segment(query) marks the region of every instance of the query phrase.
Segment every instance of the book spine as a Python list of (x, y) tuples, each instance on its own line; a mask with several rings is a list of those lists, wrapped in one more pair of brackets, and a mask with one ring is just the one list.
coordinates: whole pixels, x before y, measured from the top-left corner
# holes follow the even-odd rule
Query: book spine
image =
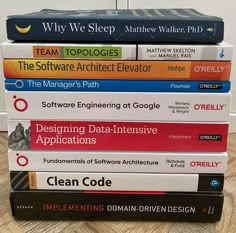
[(222, 194), (215, 195), (215, 194), (178, 193), (148, 194), (143, 194), (119, 193), (115, 194), (97, 193), (84, 193), (77, 191), (70, 192), (62, 191), (12, 191), (10, 196), (12, 212), (13, 216), (17, 219), (32, 220), (101, 220), (138, 221), (173, 221), (206, 222), (215, 222), (220, 220), (222, 212), (224, 198)]
[(68, 91), (79, 92), (88, 91), (95, 92), (93, 91), (104, 92), (188, 92), (225, 93), (229, 92), (231, 84), (230, 81), (165, 81), (158, 80), (154, 81), (150, 80), (146, 81), (140, 80), (137, 81), (133, 80), (132, 81), (126, 80), (72, 80), (64, 79), (60, 80), (50, 79), (5, 79), (5, 89), (9, 91)]
[(173, 93), (165, 92), (161, 93), (145, 92), (73, 92), (43, 92), (43, 96), (41, 92), (22, 92), (6, 91), (6, 106), (9, 119), (55, 119), (55, 115), (57, 119), (79, 120), (126, 121), (192, 121), (190, 122), (203, 121), (227, 122), (229, 119), (231, 97), (231, 93)]
[(142, 44), (134, 45), (136, 44), (109, 44), (111, 45), (103, 44), (68, 44), (52, 43), (48, 44), (36, 43), (13, 43), (7, 42), (2, 44), (2, 54), (3, 58), (18, 59), (36, 59), (40, 58), (57, 59), (86, 59), (119, 60), (136, 60), (137, 57), (140, 60), (193, 60), (216, 61), (216, 60), (223, 61), (231, 61), (233, 54), (233, 46), (229, 44), (225, 43), (206, 45), (183, 45), (171, 44), (167, 45), (161, 44), (150, 44), (146, 45)]
[(221, 43), (223, 44), (213, 45), (165, 45), (159, 44), (161, 45), (148, 45), (138, 44), (138, 60), (199, 60), (212, 61), (216, 60), (221, 61), (228, 61), (232, 60), (233, 54), (233, 46), (227, 44)]
[(99, 152), (95, 151), (94, 152), (88, 151), (27, 151), (9, 150), (8, 154), (9, 170), (16, 171), (46, 171), (53, 172), (51, 171), (64, 172), (113, 172), (158, 173), (206, 173), (225, 174), (226, 170), (228, 157), (227, 153), (164, 153), (156, 152), (152, 153), (142, 152), (109, 152), (103, 151)]
[(97, 60), (95, 59), (110, 60), (136, 60), (136, 44), (131, 45), (123, 44), (112, 44), (108, 45), (104, 44), (53, 44), (20, 43), (2, 43), (2, 53), (4, 58), (11, 58), (36, 59), (42, 58), (55, 59), (90, 59)]
[(170, 192), (221, 192), (223, 189), (224, 177), (223, 175), (197, 174), (160, 174), (138, 173), (82, 173), (64, 172), (27, 172), (11, 171), (10, 176), (12, 189), (17, 190), (21, 189), (26, 190), (64, 190), (109, 191), (125, 191)]
[(110, 61), (102, 60), (104, 61), (83, 60), (53, 59), (49, 60), (45, 59), (4, 59), (3, 62), (4, 74), (6, 78), (26, 78), (69, 79), (114, 79), (137, 80), (141, 79), (148, 80), (206, 80), (210, 81), (215, 80), (215, 81), (220, 80), (228, 81), (230, 79), (231, 65), (231, 61), (219, 62), (215, 61), (211, 62), (203, 61)]
[[(12, 18), (7, 20), (7, 35), (9, 40), (24, 41), (70, 41), (111, 42), (117, 41), (118, 42), (195, 42), (214, 43), (223, 41), (224, 24), (222, 21), (206, 20), (155, 20), (145, 19), (137, 17), (129, 18), (121, 18), (116, 20), (110, 19), (104, 19), (101, 17), (98, 19), (90, 19), (86, 18), (74, 19), (60, 19), (54, 18), (52, 23), (52, 19), (16, 19)], [(30, 30), (26, 33), (22, 33), (16, 29), (23, 26), (21, 25), (30, 25)], [(62, 25), (65, 30), (61, 31)]]
[(154, 151), (193, 152), (226, 152), (228, 129), (228, 123), (219, 124), (215, 123), (191, 123), (137, 122), (100, 122), (78, 121), (56, 121), (54, 120), (50, 121), (8, 120), (8, 143), (9, 149), (16, 150), (68, 150), (111, 151)]

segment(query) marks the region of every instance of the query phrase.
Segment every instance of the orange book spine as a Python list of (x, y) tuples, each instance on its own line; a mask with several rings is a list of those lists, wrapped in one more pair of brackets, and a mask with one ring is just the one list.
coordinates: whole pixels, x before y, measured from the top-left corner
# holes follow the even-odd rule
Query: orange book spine
[(20, 59), (4, 59), (3, 63), (4, 71), (4, 76), (7, 78), (34, 78), (77, 79), (112, 79), (157, 80), (229, 80), (231, 69), (231, 62), (227, 62), (185, 61), (112, 61), (72, 60), (54, 60)]

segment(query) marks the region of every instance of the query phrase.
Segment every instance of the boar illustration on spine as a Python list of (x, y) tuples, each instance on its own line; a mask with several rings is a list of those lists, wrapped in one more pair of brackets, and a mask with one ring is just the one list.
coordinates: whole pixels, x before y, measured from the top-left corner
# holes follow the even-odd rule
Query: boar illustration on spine
[(24, 125), (23, 127), (21, 123), (18, 123), (14, 131), (9, 135), (8, 140), (8, 147), (11, 149), (18, 150), (30, 149), (30, 125), (28, 129), (24, 130)]

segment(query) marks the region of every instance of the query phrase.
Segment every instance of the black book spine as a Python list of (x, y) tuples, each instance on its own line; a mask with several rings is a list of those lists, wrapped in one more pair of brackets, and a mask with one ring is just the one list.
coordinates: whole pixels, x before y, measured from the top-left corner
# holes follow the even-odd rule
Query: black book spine
[(215, 222), (220, 220), (222, 211), (223, 201), (223, 194), (207, 194), (185, 193), (162, 193), (158, 194), (148, 193), (143, 194), (137, 193), (124, 193), (120, 192), (108, 193), (91, 193), (60, 191), (12, 191), (10, 197), (13, 216), (18, 219), (31, 220), (82, 220), (133, 221), (174, 221), (197, 222)]
[(100, 17), (96, 19), (81, 18), (79, 19), (72, 19), (68, 18), (60, 19), (54, 18), (50, 19), (18, 18), (11, 18), (7, 20), (7, 31), (8, 39), (19, 41), (72, 41), (81, 42), (88, 41), (120, 43), (121, 42), (145, 43), (154, 42), (182, 42), (215, 43), (223, 41), (224, 29), (224, 22), (215, 20), (154, 20), (138, 18), (130, 18), (128, 19), (120, 17), (119, 19), (107, 19)]
[(224, 181), (224, 175), (222, 174), (199, 174), (198, 192), (221, 192), (223, 191)]

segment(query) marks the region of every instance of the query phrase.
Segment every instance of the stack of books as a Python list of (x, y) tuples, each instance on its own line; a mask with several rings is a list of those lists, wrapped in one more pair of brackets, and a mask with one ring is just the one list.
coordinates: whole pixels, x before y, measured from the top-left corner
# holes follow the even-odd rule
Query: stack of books
[(69, 219), (110, 220), (195, 221), (214, 222), (220, 220), (223, 206), (223, 186), (227, 163), (227, 142), (231, 96), (230, 91), (230, 77), (233, 46), (223, 42), (224, 24), (221, 18), (202, 14), (192, 9), (114, 10), (82, 11), (59, 11), (50, 9), (24, 15), (9, 16), (7, 23), (8, 41), (2, 44), (9, 134), (9, 166), (12, 190), (10, 196), (13, 215), (19, 219)]

